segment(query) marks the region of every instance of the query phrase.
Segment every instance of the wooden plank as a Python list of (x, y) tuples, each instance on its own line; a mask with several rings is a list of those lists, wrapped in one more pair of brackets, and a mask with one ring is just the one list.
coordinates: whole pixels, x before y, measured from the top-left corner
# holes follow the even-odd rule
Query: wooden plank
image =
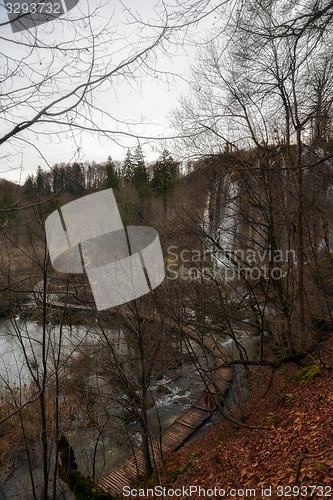
[[(207, 408), (205, 401), (207, 394), (207, 390), (204, 390), (202, 396), (198, 398), (189, 410), (185, 414), (181, 416), (167, 429), (162, 434), (162, 452), (167, 453), (180, 447), (183, 443), (194, 431), (198, 427), (206, 420), (207, 420), (212, 412), (211, 410), (216, 408), (215, 403), (213, 408)], [(136, 480), (138, 468), (140, 474), (144, 474), (144, 461), (142, 451), (138, 450), (128, 459), (99, 481), (101, 488), (113, 494), (122, 493), (122, 486), (130, 484)], [(214, 376), (216, 386), (224, 392), (225, 392), (232, 377), (232, 369), (225, 367), (218, 368)], [(218, 363), (230, 358), (227, 354), (223, 354), (216, 346), (212, 339), (204, 339), (204, 346), (211, 351)], [(154, 456), (153, 464), (160, 465), (162, 461), (160, 446), (160, 437), (155, 437), (150, 444), (150, 449)], [(215, 390), (211, 383), (208, 388), (212, 394), (215, 394)], [(193, 332), (187, 332), (195, 339), (200, 338)]]
[(189, 429), (193, 432), (196, 428), (196, 426), (192, 426), (184, 422), (178, 422), (182, 425)]
[[(195, 403), (196, 404), (192, 407), (198, 409), (202, 411), (204, 411), (209, 414), (211, 414), (211, 409), (206, 406)], [(206, 418), (209, 418), (209, 416), (208, 414)], [(215, 406), (216, 408), (216, 405)]]
[[(104, 478), (99, 483), (101, 487), (103, 484), (103, 488), (112, 488), (113, 486), (111, 479), (108, 477), (106, 477)], [(112, 479), (113, 481), (113, 478)]]
[(179, 441), (179, 433), (178, 433), (171, 432), (164, 436), (163, 437), (163, 444), (166, 441), (176, 443)]
[(179, 423), (188, 425), (195, 428), (202, 424), (202, 422), (208, 418), (210, 417), (208, 416), (206, 412), (204, 413), (199, 410), (195, 411), (194, 409), (192, 412), (188, 412), (183, 415), (182, 417), (177, 420)]
[(107, 487), (118, 488), (121, 490), (123, 486), (124, 477), (119, 475), (119, 476), (115, 474), (112, 474), (112, 481), (109, 480), (107, 486)]
[(177, 433), (175, 429), (170, 429), (170, 431), (163, 436), (163, 439), (162, 444), (166, 438), (175, 442), (177, 442), (179, 439), (179, 435), (181, 430), (183, 430), (177, 423)]
[(184, 432), (184, 428), (180, 426), (181, 425), (177, 422), (175, 422), (172, 427), (166, 435), (170, 437), (175, 437), (176, 442), (178, 439), (179, 434), (183, 433)]
[(198, 421), (198, 419), (190, 418), (184, 418), (184, 419), (179, 421), (179, 424), (185, 426), (193, 431), (202, 423), (202, 420)]
[(166, 441), (163, 445), (162, 450), (163, 450), (163, 454), (171, 452), (175, 449), (174, 448), (173, 444), (168, 444)]

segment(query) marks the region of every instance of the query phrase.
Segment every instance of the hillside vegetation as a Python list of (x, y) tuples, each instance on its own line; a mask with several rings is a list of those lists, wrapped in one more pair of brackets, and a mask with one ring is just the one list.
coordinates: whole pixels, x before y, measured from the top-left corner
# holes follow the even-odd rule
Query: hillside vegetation
[[(204, 497), (199, 494), (199, 486), (205, 490), (225, 490), (225, 496), (233, 490), (232, 497), (238, 500), (242, 498), (323, 498), (333, 496), (333, 395), (332, 391), (333, 341), (331, 339), (322, 343), (319, 349), (300, 364), (284, 364), (272, 374), (269, 368), (256, 367), (251, 369), (251, 374), (247, 379), (250, 391), (249, 397), (240, 410), (230, 418), (238, 418), (243, 426), (241, 427), (226, 421), (217, 424), (208, 434), (166, 458), (166, 465), (159, 473), (159, 479), (145, 484), (140, 483), (137, 487), (146, 490), (160, 484), (168, 490), (182, 490), (181, 498), (186, 498), (183, 488), (189, 492), (193, 486), (191, 497), (195, 499)], [(266, 490), (266, 496), (261, 492)], [(215, 498), (213, 494), (206, 495)]]

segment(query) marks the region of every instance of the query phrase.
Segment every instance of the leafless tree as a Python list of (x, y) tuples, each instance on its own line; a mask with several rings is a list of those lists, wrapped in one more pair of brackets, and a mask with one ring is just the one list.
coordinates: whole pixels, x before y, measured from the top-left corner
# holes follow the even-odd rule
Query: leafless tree
[[(38, 139), (47, 137), (51, 141), (60, 144), (64, 138), (73, 140), (73, 152), (81, 148), (80, 134), (84, 132), (104, 137), (111, 141), (117, 142), (127, 136), (137, 137), (142, 136), (142, 123), (138, 124), (131, 117), (116, 116), (112, 104), (117, 102), (118, 89), (140, 92), (144, 81), (158, 77), (165, 81), (173, 75), (163, 71), (163, 62), (160, 67), (159, 60), (164, 61), (171, 55), (176, 42), (182, 40), (190, 26), (211, 14), (222, 3), (206, 0), (184, 6), (159, 5), (149, 19), (143, 19), (123, 2), (112, 8), (100, 1), (93, 5), (88, 2), (79, 2), (73, 12), (42, 25), (15, 34), (11, 33), (9, 21), (2, 22), (1, 47), (2, 68), (1, 81), (1, 145), (7, 144), (1, 160), (8, 165), (8, 154), (22, 151), (25, 146), (33, 144), (37, 147)], [(109, 96), (110, 104), (103, 102), (105, 94)]]
[[(306, 239), (305, 226), (309, 227), (307, 220), (307, 207), (310, 202), (304, 186), (323, 166), (332, 170), (330, 144), (321, 140), (321, 149), (311, 141), (313, 123), (327, 127), (332, 97), (330, 82), (330, 67), (327, 63), (325, 53), (331, 51), (330, 34), (323, 33), (319, 40), (311, 41), (306, 34), (297, 38), (277, 36), (272, 31), (276, 18), (282, 25), (284, 18), (280, 3), (272, 2), (263, 3), (252, 2), (235, 13), (235, 19), (230, 21), (229, 41), (222, 40), (217, 29), (205, 47), (199, 48), (197, 64), (194, 68), (190, 96), (182, 99), (180, 109), (174, 114), (174, 123), (178, 129), (183, 131), (185, 146), (197, 153), (222, 153), (230, 150), (237, 151), (239, 163), (234, 170), (240, 189), (245, 191), (261, 220), (253, 220), (251, 226), (257, 221), (257, 232), (264, 219), (266, 227), (266, 242), (270, 250), (280, 248), (282, 241), (277, 236), (276, 216), (288, 221), (294, 229), (295, 240), (292, 247), (296, 250), (295, 274), (298, 306), (297, 321), (300, 341), (305, 338), (306, 325), (305, 318), (306, 299), (304, 269), (307, 252), (312, 251), (310, 243), (312, 236), (308, 233)], [(274, 201), (277, 185), (283, 194), (279, 214), (273, 215), (277, 207)], [(283, 307), (286, 319), (291, 316), (289, 307)], [(258, 185), (253, 190), (248, 172)], [(320, 205), (320, 199), (326, 198), (325, 190), (316, 201)], [(324, 227), (319, 238), (324, 239)], [(289, 294), (278, 293), (281, 298)]]

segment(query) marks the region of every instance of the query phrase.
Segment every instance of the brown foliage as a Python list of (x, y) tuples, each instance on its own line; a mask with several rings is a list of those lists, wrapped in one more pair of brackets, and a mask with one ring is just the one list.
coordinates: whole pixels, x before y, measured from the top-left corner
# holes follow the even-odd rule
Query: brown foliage
[[(333, 450), (332, 415), (333, 396), (331, 391), (333, 359), (333, 339), (331, 339), (320, 354), (323, 363), (314, 364), (318, 359), (309, 358), (306, 366), (301, 370), (296, 364), (284, 365), (276, 372), (271, 389), (266, 397), (262, 398), (270, 376), (270, 368), (256, 367), (252, 368), (251, 394), (242, 411), (245, 416), (246, 423), (252, 425), (267, 425), (267, 430), (254, 430), (232, 427), (226, 422), (222, 422), (213, 428), (207, 435), (185, 448), (169, 456), (166, 465), (160, 475), (164, 486), (173, 489), (196, 485), (206, 489), (223, 488), (256, 488), (258, 499), (262, 487), (266, 488), (272, 485), (272, 499), (278, 499), (276, 486), (322, 485), (333, 488)], [(189, 464), (189, 457), (196, 453), (196, 459)], [(314, 375), (308, 377), (304, 375), (309, 372)], [(191, 498), (199, 498), (195, 493)], [(232, 498), (245, 498), (239, 495)]]
[[(40, 431), (40, 420), (39, 401), (37, 400), (28, 404), (13, 416), (0, 425), (0, 484), (3, 484), (10, 474), (16, 463), (16, 459), (26, 451), (26, 445), (32, 445), (32, 449), (38, 446)], [(25, 385), (21, 388), (15, 386), (10, 389), (6, 387), (2, 391), (0, 398), (0, 421), (17, 410), (22, 404), (22, 403), (34, 398), (36, 391), (32, 383), (29, 387)], [(50, 410), (48, 404), (46, 409)]]

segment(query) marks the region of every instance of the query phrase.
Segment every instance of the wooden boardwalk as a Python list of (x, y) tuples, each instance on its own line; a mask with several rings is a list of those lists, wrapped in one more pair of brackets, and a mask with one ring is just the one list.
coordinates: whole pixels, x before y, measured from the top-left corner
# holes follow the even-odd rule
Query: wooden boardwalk
[[(209, 418), (216, 407), (215, 398), (221, 398), (227, 390), (233, 375), (233, 368), (222, 366), (230, 359), (229, 355), (216, 346), (215, 342), (211, 339), (206, 338), (204, 342), (205, 347), (210, 350), (215, 359), (215, 369), (211, 372), (214, 377), (214, 383), (210, 383), (207, 388), (189, 410), (179, 417), (176, 420), (172, 425), (162, 432), (162, 435), (152, 438), (150, 446), (152, 461), (154, 468), (160, 467), (163, 463), (163, 458), (169, 453), (178, 449), (190, 436), (197, 429)], [(101, 488), (112, 495), (122, 494), (124, 486), (135, 484), (138, 476), (143, 476), (145, 471), (143, 455), (142, 451), (139, 449), (130, 457), (104, 477), (98, 483)], [(186, 329), (186, 333), (197, 341), (198, 337), (191, 329)]]
[(61, 302), (52, 300), (48, 301), (47, 300), (47, 305), (53, 307), (65, 309), (70, 310), (68, 309), (80, 310), (91, 311), (92, 309), (86, 306), (87, 305), (73, 304), (68, 302), (66, 303)]

